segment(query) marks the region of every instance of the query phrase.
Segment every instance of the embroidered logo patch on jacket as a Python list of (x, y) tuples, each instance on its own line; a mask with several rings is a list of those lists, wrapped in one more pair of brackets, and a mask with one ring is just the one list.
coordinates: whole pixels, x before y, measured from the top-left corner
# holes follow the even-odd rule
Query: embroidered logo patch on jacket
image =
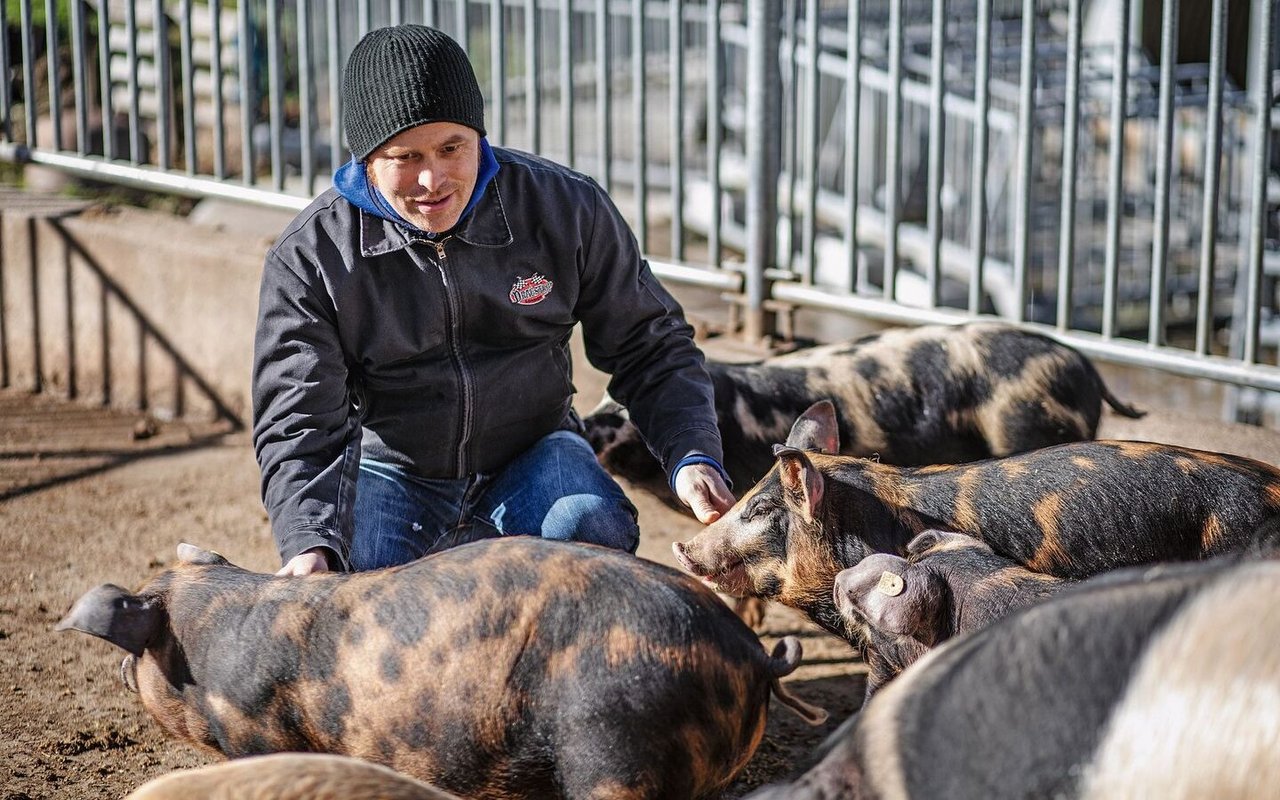
[(555, 284), (540, 274), (536, 273), (527, 278), (518, 278), (513, 285), (509, 295), (511, 302), (520, 305), (533, 305), (539, 303), (549, 295)]

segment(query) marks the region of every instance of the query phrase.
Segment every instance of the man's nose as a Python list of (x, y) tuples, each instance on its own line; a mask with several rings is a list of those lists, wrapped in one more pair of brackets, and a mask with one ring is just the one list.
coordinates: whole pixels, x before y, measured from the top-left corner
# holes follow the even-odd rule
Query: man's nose
[(428, 162), (423, 164), (419, 172), (419, 184), (429, 193), (434, 194), (440, 187), (443, 181), (443, 175), (441, 170), (436, 167), (433, 163)]

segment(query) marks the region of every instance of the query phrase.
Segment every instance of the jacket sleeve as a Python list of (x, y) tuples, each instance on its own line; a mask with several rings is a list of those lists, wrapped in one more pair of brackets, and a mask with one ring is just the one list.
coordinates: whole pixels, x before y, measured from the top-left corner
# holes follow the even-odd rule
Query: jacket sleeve
[(723, 463), (722, 445), (715, 417), (712, 383), (704, 367), (704, 356), (693, 340), (693, 332), (677, 302), (653, 275), (624, 219), (604, 192), (595, 184), (594, 220), (589, 225), (582, 267), (583, 274), (577, 314), (582, 323), (587, 356), (593, 365), (611, 375), (609, 394), (628, 408), (629, 414), (671, 481), (671, 470), (686, 455), (699, 452)]
[(252, 396), (254, 411), (253, 442), (261, 474), (261, 491), (283, 563), (310, 547), (331, 547), (343, 568), (347, 568), (355, 497), (355, 481), (359, 460), (360, 426), (349, 388), (348, 373), (338, 335), (335, 306), (317, 277), (309, 281), (302, 276), (318, 274), (306, 265), (287, 264), (275, 249), (267, 257), (261, 285), (252, 378)]

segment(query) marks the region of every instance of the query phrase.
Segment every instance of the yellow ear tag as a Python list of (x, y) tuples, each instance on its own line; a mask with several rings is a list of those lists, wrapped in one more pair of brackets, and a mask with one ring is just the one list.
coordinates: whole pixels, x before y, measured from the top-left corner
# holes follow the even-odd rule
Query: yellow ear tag
[(901, 594), (904, 589), (904, 582), (902, 577), (897, 574), (890, 571), (885, 571), (881, 574), (877, 588), (878, 591), (888, 596), (896, 596)]

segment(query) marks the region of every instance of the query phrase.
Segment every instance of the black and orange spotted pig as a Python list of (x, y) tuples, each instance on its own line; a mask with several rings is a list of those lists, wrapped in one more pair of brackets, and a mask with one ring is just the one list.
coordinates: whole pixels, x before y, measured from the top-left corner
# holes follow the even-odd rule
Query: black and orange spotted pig
[(467, 798), (655, 798), (716, 796), (749, 760), (763, 737), (771, 695), (816, 725), (827, 715), (783, 689), (778, 679), (793, 670), (801, 657), (798, 640), (787, 636), (769, 654), (751, 631), (706, 587), (673, 569), (605, 548), (524, 537), (468, 543), (399, 567), (371, 572), (284, 577), (249, 572), (192, 545), (179, 546), (179, 562), (133, 593), (107, 583), (82, 596), (58, 626), (97, 635), (129, 652), (121, 669), (126, 683), (139, 692), (144, 707), (169, 734), (233, 758), (286, 751), (321, 752), (362, 758)]
[(672, 545), (683, 568), (731, 594), (774, 599), (805, 612), (820, 625), (856, 644), (857, 639), (835, 607), (831, 594), (836, 574), (873, 552), (902, 553), (913, 536), (927, 529), (945, 529), (978, 537), (999, 554), (1037, 572), (1074, 579), (1125, 566), (1154, 562), (1198, 560), (1247, 548), (1280, 512), (1280, 469), (1245, 457), (1144, 442), (1098, 441), (1067, 443), (1008, 457), (962, 464), (906, 468), (840, 455), (833, 405), (822, 401), (798, 418), (785, 445), (777, 449), (775, 467), (722, 517), (689, 541)]

